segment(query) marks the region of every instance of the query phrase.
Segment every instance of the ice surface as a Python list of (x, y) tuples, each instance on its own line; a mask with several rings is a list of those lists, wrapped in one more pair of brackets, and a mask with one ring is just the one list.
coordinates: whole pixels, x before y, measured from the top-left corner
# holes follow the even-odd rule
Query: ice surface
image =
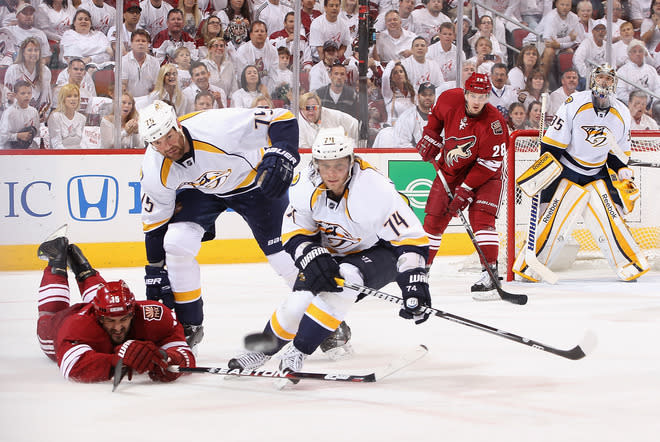
[[(599, 341), (592, 355), (575, 362), (436, 317), (419, 326), (397, 317), (397, 306), (378, 299), (366, 299), (354, 306), (347, 319), (353, 331), (354, 358), (333, 363), (318, 353), (307, 359), (304, 370), (368, 374), (417, 344), (429, 346), (429, 354), (413, 365), (375, 384), (347, 384), (309, 380), (279, 392), (268, 379), (227, 379), (217, 375), (193, 374), (170, 384), (153, 384), (146, 375), (124, 381), (113, 394), (110, 383), (78, 384), (64, 380), (55, 365), (41, 352), (36, 337), (36, 295), (41, 272), (3, 272), (0, 279), (4, 292), (0, 300), (0, 408), (0, 441), (287, 441), (567, 441), (658, 441), (660, 435), (660, 271), (649, 273), (636, 283), (620, 283), (609, 270), (591, 265), (561, 273), (559, 285), (506, 283), (507, 290), (530, 295), (526, 307), (502, 302), (474, 302), (467, 292), (479, 274), (458, 272), (457, 259), (440, 258), (430, 273), (434, 307), (560, 348), (572, 348), (592, 329)], [(202, 266), (205, 307), (205, 333), (197, 365), (223, 366), (241, 348), (243, 335), (261, 330), (275, 307), (287, 293), (285, 285), (267, 264)], [(106, 279), (124, 278), (140, 298), (144, 299), (142, 268), (101, 270)], [(401, 294), (394, 283), (383, 290), (397, 295)], [(74, 287), (71, 298), (76, 302), (80, 298)]]

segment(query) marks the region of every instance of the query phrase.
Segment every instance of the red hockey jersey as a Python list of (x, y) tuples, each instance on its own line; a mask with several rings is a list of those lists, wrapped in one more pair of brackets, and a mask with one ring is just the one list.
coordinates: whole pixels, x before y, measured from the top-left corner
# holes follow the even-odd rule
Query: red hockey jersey
[(437, 165), (443, 172), (447, 180), (456, 184), (464, 183), (471, 188), (477, 188), (496, 174), (500, 174), (503, 158), (508, 142), (508, 129), (505, 121), (499, 111), (488, 102), (477, 117), (466, 116), (464, 91), (460, 88), (448, 90), (441, 94), (429, 115), (425, 131), (430, 130), (440, 135), (444, 128), (444, 146)]
[[(91, 303), (79, 303), (57, 313), (53, 319), (52, 327), (57, 330), (54, 345), (58, 365), (65, 378), (80, 382), (97, 382), (107, 380), (113, 375), (113, 357), (116, 349), (109, 336), (97, 321)], [(187, 353), (190, 361), (194, 361), (194, 357), (185, 340), (183, 329), (170, 309), (157, 302), (151, 301), (135, 301), (135, 313), (127, 339), (150, 341), (165, 351), (181, 349)]]

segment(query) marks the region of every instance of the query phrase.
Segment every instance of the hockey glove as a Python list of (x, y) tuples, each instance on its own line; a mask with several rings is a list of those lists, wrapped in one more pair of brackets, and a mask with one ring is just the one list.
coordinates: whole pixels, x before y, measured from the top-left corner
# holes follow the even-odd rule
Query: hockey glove
[(306, 287), (315, 294), (325, 291), (328, 292), (340, 292), (343, 290), (335, 283), (335, 278), (341, 278), (338, 264), (326, 248), (313, 244), (309, 244), (303, 250), (303, 254), (295, 261), (296, 265), (302, 272), (305, 278)]
[(423, 313), (424, 307), (431, 307), (431, 300), (428, 283), (428, 275), (425, 269), (420, 268), (416, 268), (398, 274), (396, 280), (402, 291), (404, 302), (404, 307), (399, 312), (399, 316), (405, 319), (413, 319), (417, 325), (426, 321), (431, 313)]
[(174, 308), (174, 296), (170, 284), (167, 271), (162, 267), (146, 265), (145, 268), (146, 299), (160, 302), (171, 309)]
[(416, 147), (421, 156), (424, 161), (430, 161), (434, 159), (440, 152), (443, 146), (442, 138), (434, 132), (430, 130), (424, 130), (423, 135)]
[(633, 170), (627, 167), (623, 167), (618, 170), (617, 175), (619, 180), (622, 181), (628, 180), (632, 180), (634, 179), (634, 175)]
[[(176, 349), (168, 349), (166, 353), (167, 363), (168, 366), (175, 365), (182, 367), (195, 367), (195, 359), (191, 352), (182, 348), (178, 348)], [(162, 382), (171, 382), (179, 378), (184, 373), (172, 372), (165, 368), (158, 366), (148, 372), (149, 376), (153, 381)]]
[(285, 194), (289, 187), (293, 178), (294, 169), (297, 162), (291, 153), (283, 149), (275, 148), (268, 148), (262, 160), (257, 169), (256, 181), (261, 188), (264, 195), (268, 198), (278, 198)]
[(463, 184), (456, 189), (453, 200), (450, 203), (448, 207), (448, 211), (451, 215), (455, 215), (463, 210), (473, 201), (474, 197), (474, 192), (464, 184)]
[(113, 359), (115, 366), (118, 358), (123, 358), (123, 364), (139, 373), (143, 373), (158, 367), (166, 368), (167, 364), (158, 348), (154, 343), (150, 341), (129, 340), (117, 347), (115, 356)]

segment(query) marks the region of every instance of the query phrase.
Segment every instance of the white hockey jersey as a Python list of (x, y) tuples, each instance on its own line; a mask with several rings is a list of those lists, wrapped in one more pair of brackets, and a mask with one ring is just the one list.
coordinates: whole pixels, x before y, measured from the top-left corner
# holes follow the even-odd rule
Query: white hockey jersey
[(186, 156), (177, 162), (168, 159), (151, 147), (146, 150), (142, 165), (141, 179), (143, 208), (142, 212), (143, 230), (149, 232), (165, 224), (173, 216), (177, 189), (196, 189), (204, 193), (226, 196), (241, 194), (256, 188), (255, 180), (257, 169), (267, 147), (279, 148), (286, 155), (292, 155), (297, 158), (298, 133), (296, 119), (290, 111), (283, 109), (254, 109), (232, 108), (228, 109), (215, 109), (189, 114), (178, 119), (192, 141), (191, 156)]
[[(282, 243), (290, 254), (291, 243), (287, 244), (293, 238), (299, 235), (310, 237), (320, 234), (321, 244), (334, 255), (343, 256), (370, 248), (383, 239), (394, 246), (424, 247), (428, 245), (428, 240), (420, 222), (390, 181), (383, 175), (362, 159), (356, 158), (352, 171), (352, 177), (340, 201), (328, 198), (325, 186), (311, 164), (301, 172), (290, 189), (290, 204), (285, 213), (282, 230)], [(294, 250), (300, 242), (299, 236), (295, 242)]]
[(596, 113), (592, 101), (592, 94), (590, 90), (572, 93), (559, 108), (541, 142), (562, 149), (569, 158), (562, 158), (562, 163), (575, 171), (588, 175), (596, 174), (606, 162), (611, 148), (607, 138), (607, 132), (611, 133), (623, 152), (630, 156), (630, 136), (631, 116), (627, 106), (613, 96), (609, 97), (612, 103), (608, 113)]

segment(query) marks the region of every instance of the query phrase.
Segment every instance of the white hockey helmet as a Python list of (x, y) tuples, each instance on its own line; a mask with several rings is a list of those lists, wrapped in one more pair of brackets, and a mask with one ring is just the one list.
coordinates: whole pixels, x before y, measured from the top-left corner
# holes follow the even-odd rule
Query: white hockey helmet
[[(617, 84), (617, 78), (615, 69), (608, 64), (602, 64), (604, 65), (597, 66), (592, 70), (590, 80), (590, 88), (594, 97), (604, 99), (611, 95), (614, 95)], [(599, 75), (606, 75), (612, 78), (612, 84), (605, 87), (600, 86), (596, 81), (596, 80)]]
[(346, 135), (344, 129), (340, 127), (324, 128), (320, 129), (316, 137), (312, 146), (312, 156), (314, 160), (325, 160), (336, 159), (350, 156), (352, 162), (353, 156), (353, 152), (354, 140)]
[(168, 104), (160, 100), (156, 100), (143, 109), (139, 113), (139, 132), (146, 143), (152, 143), (167, 134), (173, 128), (178, 129), (178, 123), (176, 114), (174, 108)]

